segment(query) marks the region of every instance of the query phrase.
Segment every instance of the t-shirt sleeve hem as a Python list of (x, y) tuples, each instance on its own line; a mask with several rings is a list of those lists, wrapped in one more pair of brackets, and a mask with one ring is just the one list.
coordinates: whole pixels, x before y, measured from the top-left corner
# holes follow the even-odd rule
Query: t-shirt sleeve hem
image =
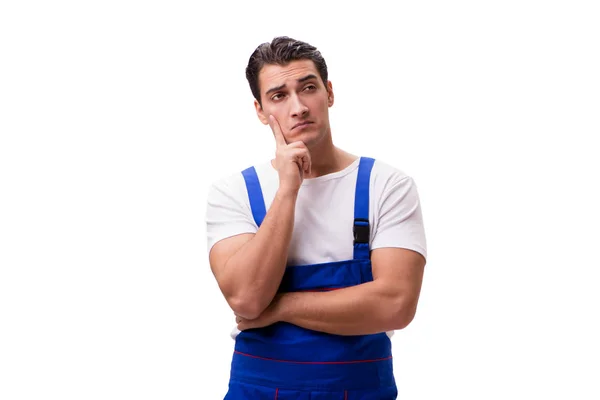
[(420, 254), (427, 260), (427, 250), (422, 246), (418, 244), (409, 244), (387, 243), (378, 243), (371, 246), (371, 250), (382, 248), (401, 248), (411, 250), (416, 252)]
[(207, 250), (209, 253), (214, 245), (222, 240), (230, 238), (238, 235), (250, 233), (249, 234), (256, 234), (256, 227), (244, 227), (239, 229), (224, 231), (217, 233), (212, 233), (211, 238), (207, 242)]

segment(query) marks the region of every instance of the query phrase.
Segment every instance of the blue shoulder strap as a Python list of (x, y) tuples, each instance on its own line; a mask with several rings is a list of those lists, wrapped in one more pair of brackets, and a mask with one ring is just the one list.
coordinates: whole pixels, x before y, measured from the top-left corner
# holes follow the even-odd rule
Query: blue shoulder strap
[(260, 226), (266, 214), (266, 209), (262, 191), (256, 171), (254, 167), (250, 167), (242, 171), (242, 174), (245, 180), (252, 213), (257, 226)]
[(370, 259), (370, 249), (369, 245), (370, 235), (369, 212), (369, 192), (371, 171), (375, 160), (373, 158), (361, 157), (358, 170), (355, 195), (354, 222), (353, 230), (354, 236), (354, 259)]

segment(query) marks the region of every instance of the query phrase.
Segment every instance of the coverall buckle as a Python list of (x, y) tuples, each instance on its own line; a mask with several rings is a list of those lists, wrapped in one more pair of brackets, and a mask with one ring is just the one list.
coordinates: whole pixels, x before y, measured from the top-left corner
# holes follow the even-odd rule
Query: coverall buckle
[(363, 243), (369, 243), (370, 235), (370, 228), (368, 219), (359, 218), (355, 218), (354, 221), (353, 233), (354, 233), (354, 244)]

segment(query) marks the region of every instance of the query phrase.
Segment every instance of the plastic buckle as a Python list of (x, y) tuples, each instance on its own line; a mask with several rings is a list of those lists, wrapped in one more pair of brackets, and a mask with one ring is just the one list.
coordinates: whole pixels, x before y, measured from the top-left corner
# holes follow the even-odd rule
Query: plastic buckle
[(355, 218), (354, 221), (353, 233), (354, 233), (354, 244), (361, 243), (369, 243), (370, 235), (370, 228), (368, 219), (359, 218)]

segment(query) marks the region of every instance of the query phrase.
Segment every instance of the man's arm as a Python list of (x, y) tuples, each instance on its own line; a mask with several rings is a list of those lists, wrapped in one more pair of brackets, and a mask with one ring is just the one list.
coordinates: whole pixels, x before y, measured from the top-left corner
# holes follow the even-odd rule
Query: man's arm
[(209, 255), (211, 269), (227, 302), (236, 315), (249, 319), (256, 318), (265, 310), (272, 301), (278, 289), (285, 271), (289, 245), (294, 227), (295, 207), (298, 192), (305, 175), (311, 172), (311, 160), (309, 150), (303, 142), (295, 142), (288, 144), (276, 119), (272, 116), (269, 121), (276, 143), (275, 165), (279, 176), (279, 188), (259, 229), (255, 234), (243, 234), (219, 241), (212, 248)]
[(339, 335), (362, 335), (402, 329), (410, 323), (415, 315), (421, 288), (425, 263), (424, 256), (411, 250), (396, 248), (378, 248), (371, 253), (373, 281), (351, 287), (325, 292), (293, 292), (280, 295), (260, 317), (250, 321), (242, 319), (238, 326), (240, 330), (266, 326), (278, 321), (283, 321), (309, 329)]
[(276, 294), (285, 270), (289, 244), (293, 230), (296, 195), (292, 193), (277, 193), (258, 231), (254, 234), (243, 234), (219, 241), (212, 248), (209, 255), (211, 269), (228, 304), (237, 315), (252, 319), (257, 317), (268, 305)]

